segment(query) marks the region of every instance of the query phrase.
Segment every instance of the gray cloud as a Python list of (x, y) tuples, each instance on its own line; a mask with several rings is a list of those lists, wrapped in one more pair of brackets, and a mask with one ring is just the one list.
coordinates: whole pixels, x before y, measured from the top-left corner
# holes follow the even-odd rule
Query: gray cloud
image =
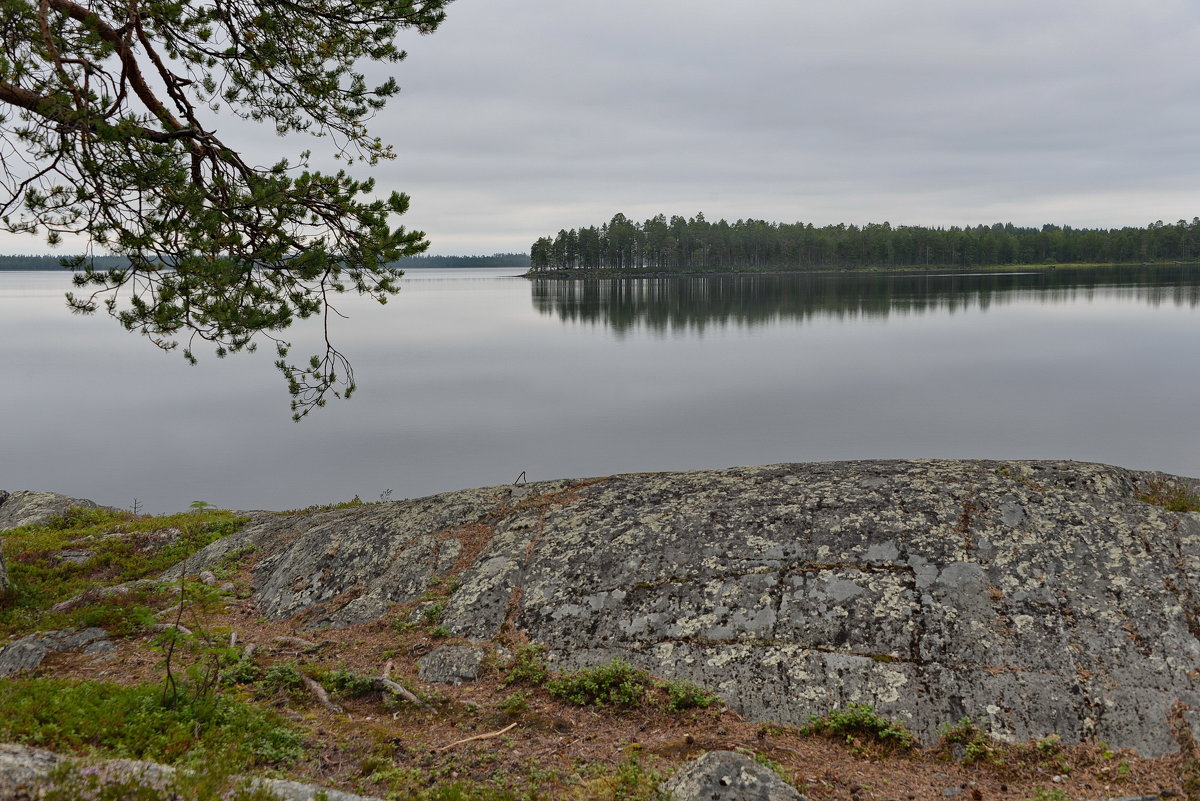
[[(539, 234), (605, 221), (617, 210), (637, 219), (660, 212), (824, 223), (891, 220), (894, 224), (1054, 223), (1108, 227), (1193, 217), (1199, 211), (1200, 162), (1194, 132), (1200, 119), (1200, 73), (1192, 63), (1200, 42), (1200, 6), (1174, 0), (1139, 6), (1120, 0), (1016, 0), (1003, 4), (963, 3), (959, 0), (854, 0), (838, 4), (776, 0), (610, 0), (601, 4), (555, 0), (456, 0), (441, 31), (405, 42), (410, 58), (394, 69), (404, 91), (377, 118), (374, 129), (397, 147), (398, 159), (373, 170), (382, 187), (411, 193), (414, 205), (404, 224), (427, 231), (438, 254), (525, 250)], [(311, 143), (270, 141), (263, 160)]]

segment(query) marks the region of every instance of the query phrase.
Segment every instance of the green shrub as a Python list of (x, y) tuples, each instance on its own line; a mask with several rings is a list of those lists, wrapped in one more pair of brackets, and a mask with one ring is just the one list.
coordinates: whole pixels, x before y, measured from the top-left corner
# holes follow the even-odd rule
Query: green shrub
[(613, 659), (608, 665), (567, 674), (548, 682), (546, 686), (551, 695), (579, 706), (611, 706), (627, 708), (639, 707), (644, 703), (654, 681), (646, 671), (638, 669), (619, 659)]
[(528, 707), (528, 693), (524, 691), (516, 691), (509, 694), (502, 700), (501, 705), (502, 709), (510, 716), (515, 716), (525, 711)]
[(304, 685), (303, 679), (295, 663), (288, 662), (274, 665), (267, 669), (255, 686), (260, 695), (269, 696), (285, 695), (291, 697), (296, 696)]
[(848, 704), (844, 709), (834, 709), (820, 716), (811, 716), (807, 725), (800, 730), (806, 734), (817, 734), (833, 737), (844, 737), (848, 741), (865, 738), (887, 745), (907, 749), (915, 746), (915, 738), (907, 729), (880, 716), (870, 704)]
[(257, 664), (243, 656), (223, 670), (220, 675), (220, 682), (226, 685), (241, 685), (254, 683), (261, 678), (262, 672)]
[(692, 682), (678, 680), (665, 683), (664, 687), (667, 697), (666, 705), (669, 710), (676, 711), (698, 708), (707, 708), (718, 703), (720, 698)]
[(945, 724), (937, 729), (945, 746), (959, 745), (964, 749), (962, 761), (969, 764), (978, 763), (1001, 764), (1000, 751), (988, 734), (968, 717), (964, 717), (956, 724)]
[(515, 684), (523, 684), (533, 686), (539, 686), (545, 683), (550, 675), (544, 660), (541, 655), (546, 650), (544, 645), (526, 645), (517, 648), (514, 653), (513, 660), (502, 683), (503, 687)]
[(428, 625), (434, 625), (440, 623), (447, 603), (443, 600), (428, 602), (421, 610), (420, 615), (422, 622)]
[(125, 686), (105, 683), (32, 678), (0, 680), (0, 739), (58, 751), (75, 752), (94, 749), (103, 756), (186, 764), (205, 765), (216, 755), (234, 771), (262, 765), (293, 763), (303, 754), (303, 738), (275, 713), (218, 694), (201, 698), (181, 694), (172, 707), (164, 704), (160, 688), (154, 685)]
[(334, 695), (342, 697), (356, 697), (366, 695), (379, 690), (378, 684), (374, 678), (362, 675), (348, 670), (338, 669), (325, 672), (320, 678), (320, 683)]

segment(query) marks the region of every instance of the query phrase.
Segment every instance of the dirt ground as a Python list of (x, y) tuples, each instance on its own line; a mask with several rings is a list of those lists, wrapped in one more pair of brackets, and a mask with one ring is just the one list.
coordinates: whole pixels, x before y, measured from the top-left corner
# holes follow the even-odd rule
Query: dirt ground
[[(304, 671), (343, 669), (367, 676), (388, 675), (422, 697), (423, 705), (388, 702), (379, 692), (351, 699), (332, 698), (343, 710), (335, 713), (306, 690), (259, 700), (273, 705), (307, 732), (311, 758), (287, 771), (286, 777), (368, 795), (405, 797), (405, 790), (453, 782), (476, 783), (524, 791), (534, 788), (542, 798), (622, 798), (610, 778), (632, 763), (640, 766), (643, 786), (657, 775), (668, 776), (686, 761), (714, 748), (741, 751), (776, 769), (809, 799), (864, 801), (936, 799), (1073, 799), (1080, 801), (1149, 795), (1184, 798), (1184, 758), (1178, 754), (1150, 760), (1099, 745), (1061, 747), (1052, 743), (999, 746), (985, 758), (971, 762), (949, 745), (897, 751), (864, 738), (803, 735), (797, 728), (753, 723), (728, 710), (704, 709), (670, 712), (657, 703), (624, 710), (574, 706), (553, 698), (543, 688), (504, 683), (507, 672), (502, 666), (488, 665), (479, 680), (458, 686), (426, 684), (417, 677), (416, 659), (441, 644), (454, 644), (430, 623), (409, 623), (412, 607), (398, 608), (389, 618), (340, 630), (302, 632), (297, 621), (268, 622), (244, 598), (199, 615), (184, 614), (183, 622), (227, 642), (233, 632), (239, 647), (254, 643), (253, 662), (262, 668), (291, 662)], [(38, 674), (133, 683), (162, 679), (163, 653), (146, 633), (120, 641), (117, 654), (98, 657), (61, 653), (50, 656)]]

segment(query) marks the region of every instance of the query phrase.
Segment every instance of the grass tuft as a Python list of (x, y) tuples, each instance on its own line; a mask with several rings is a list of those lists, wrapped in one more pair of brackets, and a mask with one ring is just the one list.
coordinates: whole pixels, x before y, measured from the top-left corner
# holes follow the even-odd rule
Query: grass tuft
[(1200, 511), (1200, 494), (1182, 484), (1161, 477), (1152, 479), (1146, 484), (1145, 488), (1136, 492), (1136, 497), (1141, 501), (1162, 507), (1175, 512), (1193, 512)]

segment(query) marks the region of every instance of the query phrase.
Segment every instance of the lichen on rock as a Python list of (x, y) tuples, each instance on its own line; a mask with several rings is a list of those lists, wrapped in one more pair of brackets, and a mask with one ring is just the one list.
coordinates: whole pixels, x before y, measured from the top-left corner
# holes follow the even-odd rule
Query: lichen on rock
[(215, 543), (180, 569), (194, 571), (251, 542), (265, 555), (254, 567), (254, 595), (263, 613), (275, 619), (300, 614), (309, 626), (341, 626), (382, 616), (395, 604), (416, 602), (431, 585), (453, 580), (439, 623), (454, 635), (483, 641), (518, 628), (562, 669), (594, 666), (618, 657), (663, 677), (690, 680), (717, 691), (729, 705), (754, 719), (793, 723), (848, 703), (870, 703), (930, 742), (939, 725), (969, 716), (996, 737), (1019, 741), (1058, 733), (1066, 742), (1103, 741), (1153, 755), (1174, 749), (1166, 718), (1176, 700), (1200, 707), (1200, 514), (1170, 512), (1137, 499), (1139, 489), (1163, 476), (1088, 463), (913, 460), (778, 465), (692, 472), (626, 475), (454, 492), (423, 499), (256, 520), (228, 541)]

